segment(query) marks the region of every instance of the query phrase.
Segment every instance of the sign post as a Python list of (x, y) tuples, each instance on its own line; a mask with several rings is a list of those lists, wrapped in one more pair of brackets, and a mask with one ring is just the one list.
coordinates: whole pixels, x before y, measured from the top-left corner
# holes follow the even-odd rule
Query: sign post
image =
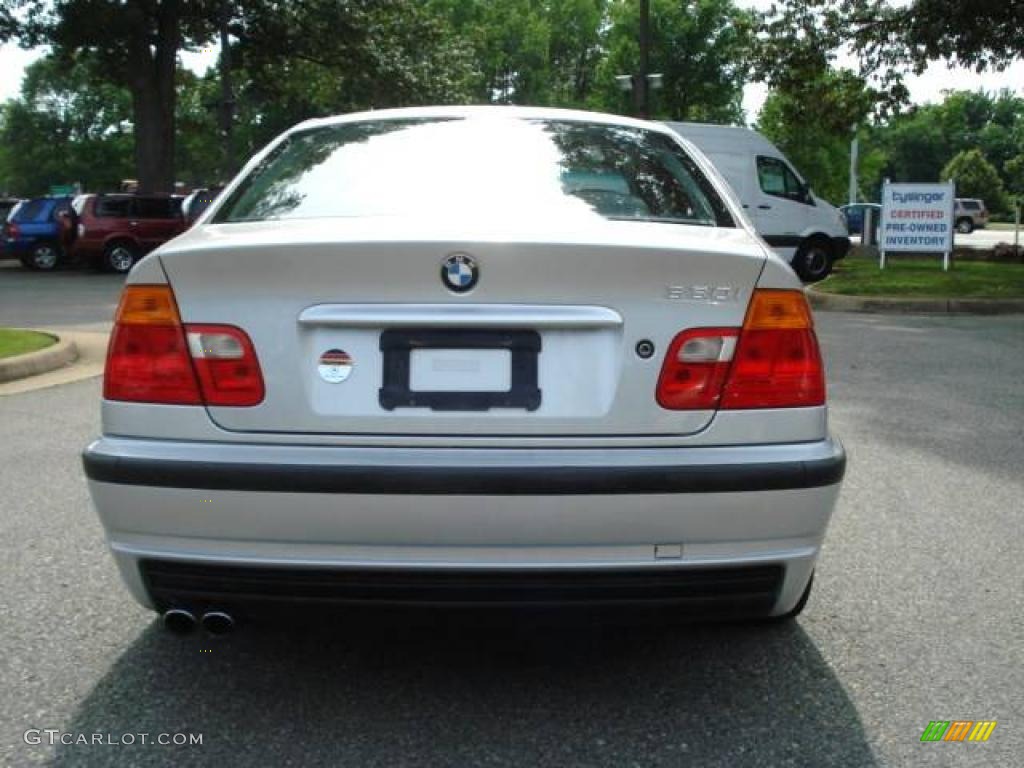
[(953, 181), (938, 184), (892, 183), (887, 178), (882, 189), (882, 208), (880, 234), (880, 268), (885, 269), (887, 252), (943, 253), (943, 270), (948, 270), (953, 249), (955, 186)]

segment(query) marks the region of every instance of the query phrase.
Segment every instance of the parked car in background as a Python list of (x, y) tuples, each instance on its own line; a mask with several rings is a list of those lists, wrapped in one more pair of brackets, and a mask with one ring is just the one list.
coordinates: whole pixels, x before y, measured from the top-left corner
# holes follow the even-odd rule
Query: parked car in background
[(225, 187), (217, 186), (208, 188), (199, 188), (195, 190), (185, 198), (182, 204), (182, 209), (186, 222), (186, 226), (191, 226), (209, 206)]
[(954, 219), (957, 232), (964, 234), (969, 234), (975, 229), (981, 229), (987, 226), (989, 218), (989, 213), (982, 199), (958, 198), (955, 201)]
[(53, 270), (66, 259), (74, 232), (72, 217), (71, 196), (41, 197), (22, 202), (12, 210), (3, 226), (4, 251), (8, 256), (20, 259), (27, 268), (44, 271)]
[(763, 135), (753, 130), (741, 127), (669, 121), (669, 127), (704, 153), (728, 183), (760, 236), (787, 261), (805, 282), (819, 281), (829, 274), (835, 261), (845, 257), (850, 247), (845, 221), (836, 208), (813, 193), (806, 181), (800, 176), (789, 159)]
[(186, 226), (182, 211), (182, 198), (174, 196), (146, 196), (123, 194), (89, 194), (75, 198), (74, 207), (77, 217), (77, 237), (73, 248), (76, 257), (100, 269), (121, 273), (127, 273), (137, 260), (150, 251), (184, 231)]
[(0, 198), (0, 223), (5, 222), (12, 211), (22, 200), (15, 198)]
[(881, 219), (881, 205), (872, 203), (857, 203), (841, 206), (840, 209), (846, 219), (848, 233), (852, 236), (862, 236), (865, 216), (865, 211), (869, 209), (873, 212), (873, 219), (875, 226), (877, 232)]

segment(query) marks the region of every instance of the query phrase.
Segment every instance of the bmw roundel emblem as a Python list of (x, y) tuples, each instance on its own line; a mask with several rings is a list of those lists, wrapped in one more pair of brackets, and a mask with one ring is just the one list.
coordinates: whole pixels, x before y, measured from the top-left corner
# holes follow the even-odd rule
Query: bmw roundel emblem
[(455, 292), (462, 293), (470, 291), (477, 283), (479, 279), (479, 268), (475, 260), (466, 253), (454, 253), (444, 259), (441, 266), (441, 278), (446, 287)]

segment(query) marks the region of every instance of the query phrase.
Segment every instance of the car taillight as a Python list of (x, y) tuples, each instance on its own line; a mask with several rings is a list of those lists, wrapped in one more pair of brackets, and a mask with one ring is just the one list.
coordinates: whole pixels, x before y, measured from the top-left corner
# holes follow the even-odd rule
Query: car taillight
[(4, 233), (6, 238), (11, 239), (17, 239), (20, 235), (20, 231), (17, 225), (12, 222), (7, 222), (4, 227)]
[(739, 328), (700, 328), (684, 331), (675, 337), (669, 347), (660, 375), (657, 390), (657, 402), (664, 408), (674, 410), (700, 410), (717, 408), (739, 334)]
[(730, 328), (690, 329), (679, 334), (670, 345), (658, 382), (657, 401), (664, 408), (679, 410), (710, 409), (716, 408), (733, 410), (817, 406), (825, 403), (824, 370), (809, 308), (802, 291), (761, 289), (754, 292), (742, 329)]
[(197, 325), (189, 324), (185, 326), (189, 350), (198, 376), (204, 401), (207, 405), (230, 406), (254, 406), (263, 400), (264, 388), (259, 364), (251, 342), (247, 335), (238, 328), (220, 325)]
[(236, 327), (217, 325), (182, 325), (171, 287), (164, 285), (132, 285), (125, 288), (115, 319), (115, 325), (107, 356), (104, 384), (104, 397), (111, 400), (188, 405), (254, 405), (262, 401), (264, 394), (262, 378), (255, 352), (246, 334)]

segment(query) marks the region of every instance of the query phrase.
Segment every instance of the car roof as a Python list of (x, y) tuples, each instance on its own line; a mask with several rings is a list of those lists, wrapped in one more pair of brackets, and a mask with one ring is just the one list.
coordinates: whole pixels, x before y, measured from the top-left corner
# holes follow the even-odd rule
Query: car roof
[(443, 118), (486, 118), (543, 119), (584, 122), (640, 128), (674, 136), (673, 131), (664, 124), (617, 115), (581, 110), (511, 106), (430, 106), (366, 111), (307, 120), (293, 127), (288, 133), (305, 130), (310, 128), (365, 121)]

